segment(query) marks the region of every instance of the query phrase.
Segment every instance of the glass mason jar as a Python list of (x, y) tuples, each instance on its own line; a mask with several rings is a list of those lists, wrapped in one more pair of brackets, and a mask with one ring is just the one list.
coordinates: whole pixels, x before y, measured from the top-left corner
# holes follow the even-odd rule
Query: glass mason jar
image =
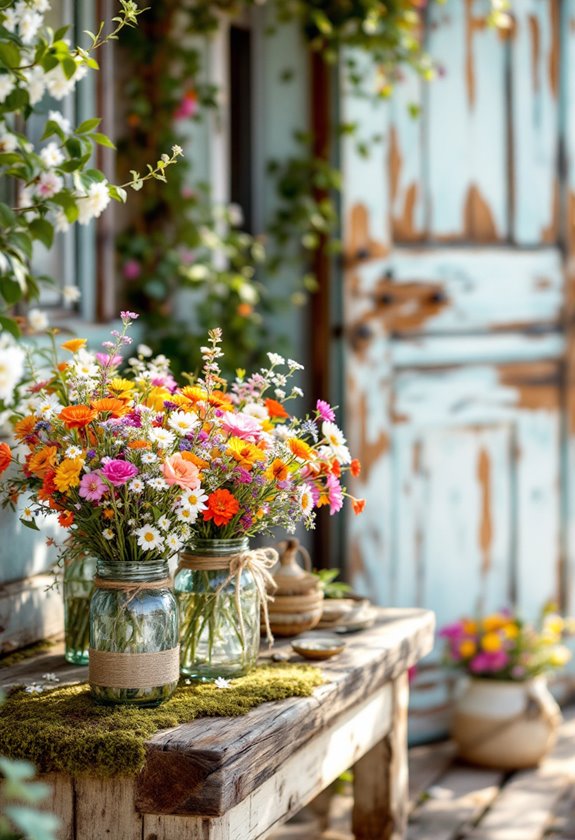
[(169, 698), (177, 687), (179, 675), (178, 614), (176, 601), (170, 587), (168, 565), (165, 561), (120, 562), (98, 559), (95, 586), (90, 608), (90, 666), (89, 679), (92, 696), (99, 702), (109, 704), (128, 704), (140, 706), (156, 706)]
[(210, 681), (219, 677), (230, 678), (246, 674), (255, 666), (260, 646), (260, 598), (251, 572), (244, 568), (239, 577), (230, 575), (229, 562), (231, 556), (248, 551), (248, 539), (240, 538), (224, 540), (216, 539), (196, 540), (193, 549), (180, 553), (180, 565), (175, 577), (174, 586), (180, 614), (181, 671), (186, 677), (201, 681)]
[(79, 665), (88, 665), (90, 639), (90, 600), (93, 590), (93, 581), (96, 570), (96, 558), (90, 555), (78, 554), (65, 563), (63, 577), (63, 588), (65, 627), (65, 658), (68, 663)]

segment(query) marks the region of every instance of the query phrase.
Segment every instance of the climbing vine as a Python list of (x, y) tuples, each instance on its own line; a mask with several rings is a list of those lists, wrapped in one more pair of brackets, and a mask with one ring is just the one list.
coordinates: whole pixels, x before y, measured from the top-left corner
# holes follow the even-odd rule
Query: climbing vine
[[(243, 232), (240, 208), (214, 206), (207, 185), (202, 183), (188, 161), (177, 167), (168, 185), (148, 191), (134, 219), (117, 242), (130, 305), (144, 313), (150, 342), (188, 367), (197, 363), (197, 338), (216, 323), (221, 324), (234, 358), (244, 367), (255, 363), (266, 329), (267, 315), (282, 305), (303, 304), (316, 285), (311, 258), (320, 246), (337, 253), (338, 216), (334, 197), (341, 188), (341, 174), (324, 153), (315, 151), (313, 135), (297, 136), (299, 152), (286, 159), (268, 161), (268, 172), (277, 192), (277, 208), (259, 237)], [(130, 31), (124, 42), (132, 68), (123, 84), (131, 109), (127, 121), (129, 129), (119, 150), (133, 160), (135, 154), (150, 159), (159, 149), (185, 144), (184, 128), (192, 121), (197, 123), (220, 107), (220, 91), (208, 81), (203, 61), (203, 43), (221, 24), (222, 15), (236, 15), (248, 6), (261, 5), (261, 0), (160, 0), (153, 4), (138, 29)], [(346, 51), (342, 66), (348, 83), (379, 98), (389, 97), (404, 65), (410, 65), (426, 79), (432, 79), (436, 70), (421, 45), (420, 30), (426, 0), (312, 0), (268, 0), (270, 33), (289, 22), (299, 24), (310, 51), (318, 53), (329, 64), (336, 64)], [(298, 280), (292, 289), (275, 289), (273, 277), (291, 262)], [(507, 0), (492, 0), (492, 23), (503, 26)], [(358, 152), (365, 154), (378, 137), (356, 138)], [(358, 63), (349, 47), (359, 49), (371, 60)], [(339, 125), (339, 132), (357, 133), (355, 125)]]

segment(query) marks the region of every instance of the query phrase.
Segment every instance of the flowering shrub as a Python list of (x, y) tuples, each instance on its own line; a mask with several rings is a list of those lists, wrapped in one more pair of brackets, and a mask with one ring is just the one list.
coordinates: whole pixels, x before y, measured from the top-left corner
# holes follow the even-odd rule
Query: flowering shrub
[[(171, 155), (163, 154), (155, 167), (149, 166), (145, 176), (132, 172), (132, 179), (122, 186), (110, 184), (102, 172), (90, 166), (95, 145), (114, 147), (108, 137), (98, 131), (99, 118), (88, 119), (74, 128), (60, 111), (49, 110), (47, 116), (42, 104), (46, 93), (59, 102), (72, 94), (76, 85), (88, 72), (99, 68), (92, 54), (125, 27), (134, 27), (141, 12), (134, 0), (120, 0), (121, 11), (114, 19), (116, 26), (108, 35), (103, 35), (103, 23), (96, 34), (88, 33), (91, 43), (87, 49), (71, 46), (66, 38), (68, 27), (64, 26), (55, 31), (45, 25), (44, 16), (50, 7), (49, 0), (4, 0), (0, 5), (0, 176), (9, 186), (10, 203), (0, 201), (0, 325), (17, 336), (19, 331), (16, 321), (8, 316), (9, 308), (20, 300), (38, 297), (39, 282), (48, 278), (33, 276), (30, 265), (34, 242), (40, 242), (47, 248), (51, 247), (55, 232), (64, 231), (74, 222), (85, 224), (100, 216), (111, 200), (126, 201), (125, 186), (140, 189), (144, 180), (152, 178), (165, 181), (165, 170), (181, 153), (181, 149), (175, 145)], [(34, 115), (42, 121), (41, 148), (35, 148), (26, 133), (27, 121)]]
[(441, 629), (439, 636), (445, 640), (444, 662), (448, 665), (459, 669), (473, 676), (510, 680), (524, 680), (564, 666), (571, 656), (569, 650), (559, 642), (571, 625), (551, 608), (544, 610), (538, 627), (525, 622), (515, 614), (507, 610), (477, 619), (464, 618)]
[[(60, 526), (69, 529), (75, 548), (104, 557), (126, 560), (167, 558), (196, 538), (250, 536), (280, 526), (291, 532), (299, 520), (312, 527), (316, 509), (326, 504), (332, 514), (341, 509), (346, 492), (339, 479), (346, 469), (357, 475), (360, 463), (353, 460), (330, 406), (319, 399), (314, 417), (301, 421), (290, 417), (284, 403), (302, 392), (296, 387), (287, 395), (288, 379), (301, 365), (270, 352), (270, 367), (246, 379), (240, 374), (228, 389), (219, 367), (221, 331), (213, 330), (207, 347), (202, 348), (204, 364), (201, 378), (179, 388), (164, 357), (150, 358), (149, 348), (141, 345), (137, 357), (130, 359), (124, 374), (120, 375), (121, 349), (132, 341), (126, 333), (136, 314), (122, 312), (123, 330), (113, 331), (102, 352), (90, 353), (80, 337), (61, 344), (72, 360), (59, 363), (55, 341), (51, 351), (36, 350), (36, 356), (50, 354), (51, 370), (43, 379), (41, 370), (30, 371), (34, 384), (20, 404), (13, 431), (20, 444), (13, 452), (19, 475), (7, 482), (7, 498), (12, 505), (21, 491), (28, 490), (33, 501), (21, 518), (32, 529), (39, 511), (58, 510)], [(0, 473), (9, 466), (13, 455), (7, 444), (0, 444)], [(362, 511), (364, 501), (350, 497), (355, 513)]]

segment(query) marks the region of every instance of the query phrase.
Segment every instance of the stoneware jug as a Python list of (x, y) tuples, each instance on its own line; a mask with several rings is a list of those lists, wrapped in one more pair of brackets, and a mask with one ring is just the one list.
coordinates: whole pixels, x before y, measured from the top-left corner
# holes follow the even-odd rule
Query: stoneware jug
[[(273, 575), (278, 587), (273, 594), (274, 599), (269, 605), (269, 618), (273, 636), (292, 637), (313, 629), (319, 622), (322, 614), (323, 592), (319, 581), (315, 575), (311, 574), (311, 560), (308, 552), (297, 540), (292, 538), (278, 544), (279, 563)], [(305, 569), (298, 562), (298, 556), (302, 559)]]

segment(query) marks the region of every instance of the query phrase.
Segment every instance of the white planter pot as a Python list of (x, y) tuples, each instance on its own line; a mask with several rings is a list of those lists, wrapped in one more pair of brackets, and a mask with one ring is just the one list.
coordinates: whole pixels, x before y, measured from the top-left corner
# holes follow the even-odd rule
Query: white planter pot
[(531, 767), (539, 763), (555, 743), (557, 729), (561, 721), (561, 714), (558, 706), (549, 691), (544, 677), (538, 677), (527, 681), (502, 681), (487, 679), (471, 678), (466, 688), (457, 701), (452, 724), (452, 735), (458, 747), (461, 757), (474, 764), (504, 769)]

